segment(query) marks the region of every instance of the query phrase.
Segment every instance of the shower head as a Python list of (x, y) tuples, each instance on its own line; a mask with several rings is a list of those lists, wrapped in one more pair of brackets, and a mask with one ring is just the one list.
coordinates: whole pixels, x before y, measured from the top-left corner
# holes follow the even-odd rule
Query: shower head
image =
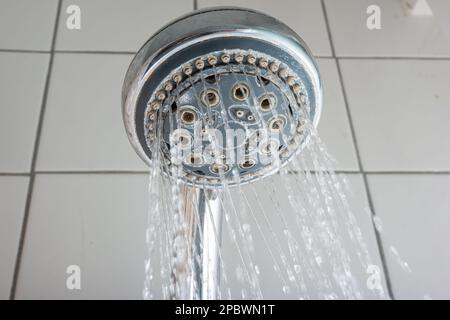
[(149, 165), (158, 151), (166, 174), (179, 176), (185, 184), (207, 188), (216, 188), (222, 186), (224, 181), (229, 185), (249, 182), (274, 173), (300, 151), (308, 141), (310, 130), (306, 129), (308, 123), (316, 127), (320, 116), (322, 100), (320, 76), (313, 57), (303, 40), (284, 24), (269, 16), (251, 10), (235, 8), (212, 8), (183, 16), (164, 27), (148, 40), (136, 55), (127, 72), (123, 86), (122, 99), (123, 117), (128, 137), (139, 156)]

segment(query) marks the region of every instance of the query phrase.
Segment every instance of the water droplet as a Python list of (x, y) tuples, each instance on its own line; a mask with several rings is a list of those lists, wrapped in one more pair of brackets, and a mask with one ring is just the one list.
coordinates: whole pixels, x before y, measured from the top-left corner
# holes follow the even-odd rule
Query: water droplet
[(254, 268), (256, 274), (259, 275), (260, 273), (260, 271), (258, 265), (255, 265)]
[(318, 256), (315, 257), (316, 262), (320, 267), (322, 263), (322, 257)]

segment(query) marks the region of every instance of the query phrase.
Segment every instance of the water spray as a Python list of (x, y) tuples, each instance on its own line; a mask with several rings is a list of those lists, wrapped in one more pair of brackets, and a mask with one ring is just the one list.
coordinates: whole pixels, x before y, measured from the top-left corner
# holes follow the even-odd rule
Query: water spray
[(176, 266), (178, 271), (173, 280), (175, 284), (189, 279), (188, 288), (182, 296), (175, 290), (172, 298), (199, 299), (216, 299), (219, 279), (219, 243), (213, 239), (220, 238), (222, 220), (221, 203), (223, 188), (253, 182), (275, 173), (301, 151), (308, 142), (310, 130), (304, 129), (308, 123), (317, 126), (322, 108), (322, 93), (319, 73), (312, 54), (302, 39), (286, 25), (267, 15), (251, 10), (235, 8), (213, 8), (194, 12), (179, 18), (164, 27), (151, 37), (137, 53), (126, 74), (122, 95), (123, 120), (129, 140), (140, 157), (150, 166), (157, 153), (162, 165), (162, 173), (180, 185), (182, 198), (180, 206), (184, 223), (183, 238), (196, 253), (187, 254)]

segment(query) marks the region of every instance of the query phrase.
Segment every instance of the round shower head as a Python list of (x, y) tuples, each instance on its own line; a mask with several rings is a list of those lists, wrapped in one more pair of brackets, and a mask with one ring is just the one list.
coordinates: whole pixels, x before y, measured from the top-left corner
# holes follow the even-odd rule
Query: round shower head
[(301, 38), (285, 25), (272, 17), (251, 10), (235, 8), (214, 8), (195, 12), (177, 19), (163, 28), (147, 41), (134, 58), (127, 72), (123, 88), (122, 98), (124, 123), (130, 141), (141, 158), (149, 165), (158, 151), (166, 173), (170, 175), (175, 174), (189, 185), (214, 188), (222, 186), (224, 181), (229, 185), (248, 182), (272, 174), (302, 149), (308, 141), (309, 130), (304, 129), (309, 123), (316, 127), (319, 120), (322, 102), (321, 84), (317, 67), (311, 53)]

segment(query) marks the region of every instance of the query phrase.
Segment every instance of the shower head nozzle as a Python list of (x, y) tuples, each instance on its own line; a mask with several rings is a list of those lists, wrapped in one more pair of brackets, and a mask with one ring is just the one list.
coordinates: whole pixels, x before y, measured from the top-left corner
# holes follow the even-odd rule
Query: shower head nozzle
[(304, 129), (307, 123), (317, 126), (322, 104), (322, 94), (319, 74), (315, 61), (306, 45), (298, 35), (279, 21), (262, 13), (240, 8), (212, 8), (183, 16), (163, 28), (147, 41), (134, 58), (126, 74), (122, 96), (123, 117), (129, 139), (136, 151), (144, 161), (150, 164), (156, 152), (160, 152), (166, 173), (170, 175), (174, 168), (184, 182), (190, 185), (215, 188), (220, 187), (225, 179), (229, 185), (235, 184), (238, 177), (240, 183), (248, 182), (271, 174), (300, 151), (308, 141), (309, 130)]

